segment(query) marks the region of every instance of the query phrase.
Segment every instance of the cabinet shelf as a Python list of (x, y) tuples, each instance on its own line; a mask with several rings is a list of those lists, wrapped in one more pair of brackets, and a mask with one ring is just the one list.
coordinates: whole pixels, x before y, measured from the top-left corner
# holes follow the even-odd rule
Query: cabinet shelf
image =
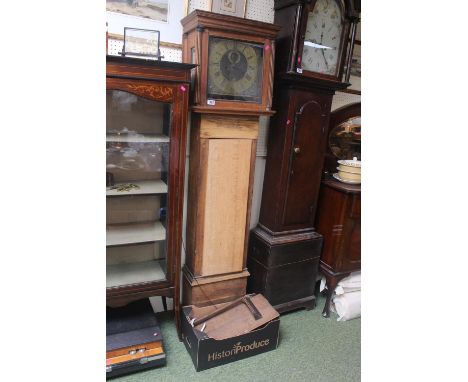
[(161, 281), (166, 279), (164, 268), (165, 268), (164, 260), (151, 260), (153, 261), (148, 261), (136, 263), (128, 263), (113, 265), (108, 265), (106, 269), (106, 286), (107, 288), (155, 281)]
[(106, 189), (106, 196), (118, 196), (137, 195), (160, 194), (167, 194), (168, 190), (167, 184), (160, 180), (155, 181), (133, 181), (121, 183), (116, 183), (116, 187), (120, 184), (125, 184), (129, 183), (134, 184), (139, 186), (139, 189), (132, 189), (128, 191), (118, 191), (115, 189)]
[(145, 223), (118, 225), (109, 225), (106, 229), (106, 246), (114, 246), (130, 244), (145, 243), (161, 241), (166, 240), (166, 230), (160, 222), (154, 222), (152, 223)]
[(163, 135), (146, 135), (142, 134), (128, 135), (124, 135), (106, 134), (106, 142), (127, 143), (169, 143), (171, 139), (167, 136)]

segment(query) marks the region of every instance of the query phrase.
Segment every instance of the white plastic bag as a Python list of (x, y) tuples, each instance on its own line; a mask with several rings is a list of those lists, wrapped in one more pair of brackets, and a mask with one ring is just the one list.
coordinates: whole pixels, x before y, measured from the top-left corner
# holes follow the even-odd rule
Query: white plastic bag
[(360, 291), (361, 289), (361, 272), (359, 271), (351, 274), (339, 282), (335, 290), (336, 295), (341, 295), (350, 292)]
[(337, 321), (346, 321), (351, 319), (356, 318), (361, 316), (361, 291), (355, 291), (353, 292), (348, 292), (340, 295), (336, 295), (333, 299), (333, 310), (339, 315)]

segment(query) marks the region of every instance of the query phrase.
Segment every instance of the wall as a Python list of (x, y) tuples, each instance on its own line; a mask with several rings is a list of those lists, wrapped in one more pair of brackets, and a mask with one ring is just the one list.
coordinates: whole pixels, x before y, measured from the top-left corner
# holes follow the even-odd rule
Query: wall
[(341, 92), (337, 92), (334, 97), (333, 96), (331, 111), (335, 110), (345, 105), (358, 102), (361, 102), (361, 96), (356, 94), (347, 93)]

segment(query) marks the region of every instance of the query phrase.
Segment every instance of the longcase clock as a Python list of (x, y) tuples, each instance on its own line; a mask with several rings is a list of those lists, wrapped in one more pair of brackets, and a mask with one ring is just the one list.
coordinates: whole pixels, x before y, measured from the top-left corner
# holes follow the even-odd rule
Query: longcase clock
[(183, 303), (202, 306), (231, 300), (245, 294), (248, 272), (246, 268), (247, 245), (256, 148), (260, 115), (273, 115), (271, 106), (273, 83), (275, 40), (279, 27), (271, 24), (197, 10), (182, 19), (183, 31), (183, 62), (199, 65), (192, 72), (193, 102), (191, 120), (189, 190), (188, 200), (186, 262), (183, 268)]
[(259, 224), (251, 233), (249, 244), (248, 267), (250, 274), (248, 291), (262, 293), (278, 311), (282, 312), (300, 307), (311, 308), (315, 306), (314, 291), (323, 239), (314, 227), (332, 98), (336, 90), (347, 88), (349, 84), (342, 82), (343, 71), (349, 52), (349, 45), (357, 18), (357, 13), (351, 3), (346, 4), (339, 0), (275, 0), (275, 24), (282, 26), (277, 41), (277, 54), (273, 108), (278, 112), (271, 118), (268, 142), (268, 147)]

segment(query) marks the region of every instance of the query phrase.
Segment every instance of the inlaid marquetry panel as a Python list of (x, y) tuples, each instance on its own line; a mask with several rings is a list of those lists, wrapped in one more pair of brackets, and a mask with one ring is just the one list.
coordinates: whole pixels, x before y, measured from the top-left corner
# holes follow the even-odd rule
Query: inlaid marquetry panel
[(107, 88), (111, 89), (127, 91), (139, 96), (158, 101), (165, 102), (171, 102), (173, 99), (173, 88), (168, 86), (151, 83), (144, 81), (139, 82), (141, 83), (135, 83), (135, 81), (118, 79), (118, 80), (111, 78), (107, 78)]

